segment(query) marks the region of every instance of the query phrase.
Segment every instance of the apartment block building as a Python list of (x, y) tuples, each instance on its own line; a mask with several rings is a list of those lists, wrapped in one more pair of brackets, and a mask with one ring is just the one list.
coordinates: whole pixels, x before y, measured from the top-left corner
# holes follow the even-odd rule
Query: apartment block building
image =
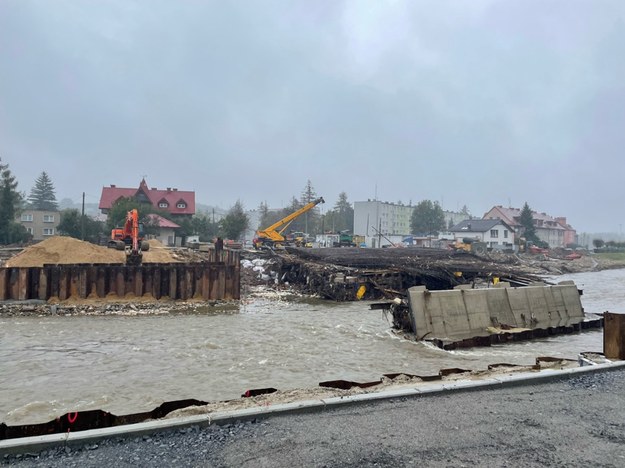
[(411, 230), (410, 221), (415, 206), (383, 202), (378, 200), (354, 201), (354, 225), (353, 234), (358, 235), (365, 236), (367, 245), (373, 247), (376, 240), (383, 245), (384, 243), (379, 236), (385, 236), (393, 241), (401, 241), (402, 238), (409, 235)]
[(33, 240), (38, 241), (45, 239), (58, 234), (57, 231), (60, 220), (60, 212), (56, 211), (44, 211), (27, 209), (21, 213), (17, 219), (18, 223), (22, 224), (33, 237)]

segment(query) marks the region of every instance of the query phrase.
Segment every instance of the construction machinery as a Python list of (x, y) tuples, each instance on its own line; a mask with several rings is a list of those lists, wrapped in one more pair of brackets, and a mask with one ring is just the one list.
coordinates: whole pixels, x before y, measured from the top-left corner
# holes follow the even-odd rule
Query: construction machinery
[(486, 253), (487, 249), (487, 245), (485, 242), (481, 242), (477, 239), (468, 238), (464, 238), (461, 240), (457, 239), (454, 243), (448, 244), (452, 249), (457, 251), (460, 250), (480, 254)]
[(339, 238), (338, 242), (334, 242), (334, 247), (356, 247), (356, 243), (354, 241), (353, 237), (349, 232), (348, 230), (344, 230), (339, 232)]
[(107, 247), (119, 250), (125, 250), (126, 254), (126, 265), (140, 265), (142, 261), (142, 252), (149, 250), (149, 243), (144, 239), (143, 224), (139, 222), (139, 217), (137, 209), (133, 209), (127, 212), (125, 223), (123, 227), (116, 227), (111, 232), (111, 238), (108, 242)]
[(256, 236), (253, 242), (255, 248), (259, 249), (264, 247), (271, 248), (286, 245), (284, 244), (293, 243), (297, 245), (297, 237), (293, 235), (293, 240), (289, 241), (283, 234), (290, 224), (298, 217), (312, 209), (320, 203), (325, 203), (323, 198), (319, 197), (287, 216), (279, 220), (267, 228), (257, 231)]

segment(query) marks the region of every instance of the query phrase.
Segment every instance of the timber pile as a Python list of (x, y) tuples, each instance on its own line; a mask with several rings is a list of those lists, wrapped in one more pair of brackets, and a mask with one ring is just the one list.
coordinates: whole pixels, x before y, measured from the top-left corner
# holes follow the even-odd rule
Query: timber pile
[(467, 252), (425, 248), (369, 249), (346, 248), (307, 249), (287, 247), (287, 252), (279, 254), (279, 274), (283, 281), (302, 285), (305, 292), (336, 300), (354, 300), (357, 289), (364, 284), (367, 290), (365, 298), (371, 299), (402, 294), (411, 286), (424, 285), (430, 290), (450, 289), (457, 285), (486, 281), (496, 276), (502, 281), (507, 281), (515, 285), (526, 285), (540, 280), (533, 270), (523, 266), (515, 256), (496, 257), (482, 257)]

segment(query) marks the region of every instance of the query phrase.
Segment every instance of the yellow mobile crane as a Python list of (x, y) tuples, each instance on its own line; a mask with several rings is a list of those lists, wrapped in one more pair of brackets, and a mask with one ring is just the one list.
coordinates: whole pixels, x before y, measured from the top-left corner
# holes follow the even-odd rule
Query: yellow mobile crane
[(313, 201), (312, 201), (296, 211), (278, 221), (265, 229), (257, 231), (256, 236), (253, 242), (255, 248), (268, 247), (285, 244), (286, 240), (282, 233), (286, 230), (293, 220), (310, 210), (320, 203), (325, 203), (324, 198), (320, 197)]

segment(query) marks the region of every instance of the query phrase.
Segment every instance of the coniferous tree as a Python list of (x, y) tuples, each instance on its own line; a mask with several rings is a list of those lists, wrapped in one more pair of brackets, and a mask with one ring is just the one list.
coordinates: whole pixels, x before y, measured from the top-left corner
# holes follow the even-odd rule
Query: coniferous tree
[(527, 202), (525, 202), (520, 214), (519, 222), (523, 228), (524, 232), (522, 233), (526, 240), (538, 244), (539, 240), (536, 233), (532, 211)]
[(15, 219), (20, 210), (22, 204), (23, 198), (17, 189), (17, 181), (10, 171), (8, 164), (3, 164), (0, 159), (0, 243), (7, 244), (26, 241), (30, 238), (29, 234), (21, 224), (17, 223)]
[(58, 210), (58, 204), (56, 198), (54, 186), (48, 174), (44, 171), (36, 180), (34, 186), (31, 190), (28, 200), (32, 208), (32, 209), (46, 211), (54, 211)]
[[(313, 234), (319, 231), (319, 208), (317, 207), (303, 214), (302, 221), (303, 226), (302, 231), (309, 234)], [(309, 203), (312, 202), (318, 198), (317, 194), (312, 185), (311, 181), (308, 179), (300, 198), (300, 205), (304, 206)]]
[(347, 231), (352, 231), (354, 222), (354, 211), (352, 206), (347, 199), (347, 195), (345, 192), (341, 192), (334, 208), (326, 213), (323, 218), (323, 230), (336, 232)]
[(238, 240), (248, 227), (249, 223), (249, 218), (245, 213), (241, 202), (238, 200), (221, 221), (221, 229), (222, 235), (226, 238), (234, 240)]

